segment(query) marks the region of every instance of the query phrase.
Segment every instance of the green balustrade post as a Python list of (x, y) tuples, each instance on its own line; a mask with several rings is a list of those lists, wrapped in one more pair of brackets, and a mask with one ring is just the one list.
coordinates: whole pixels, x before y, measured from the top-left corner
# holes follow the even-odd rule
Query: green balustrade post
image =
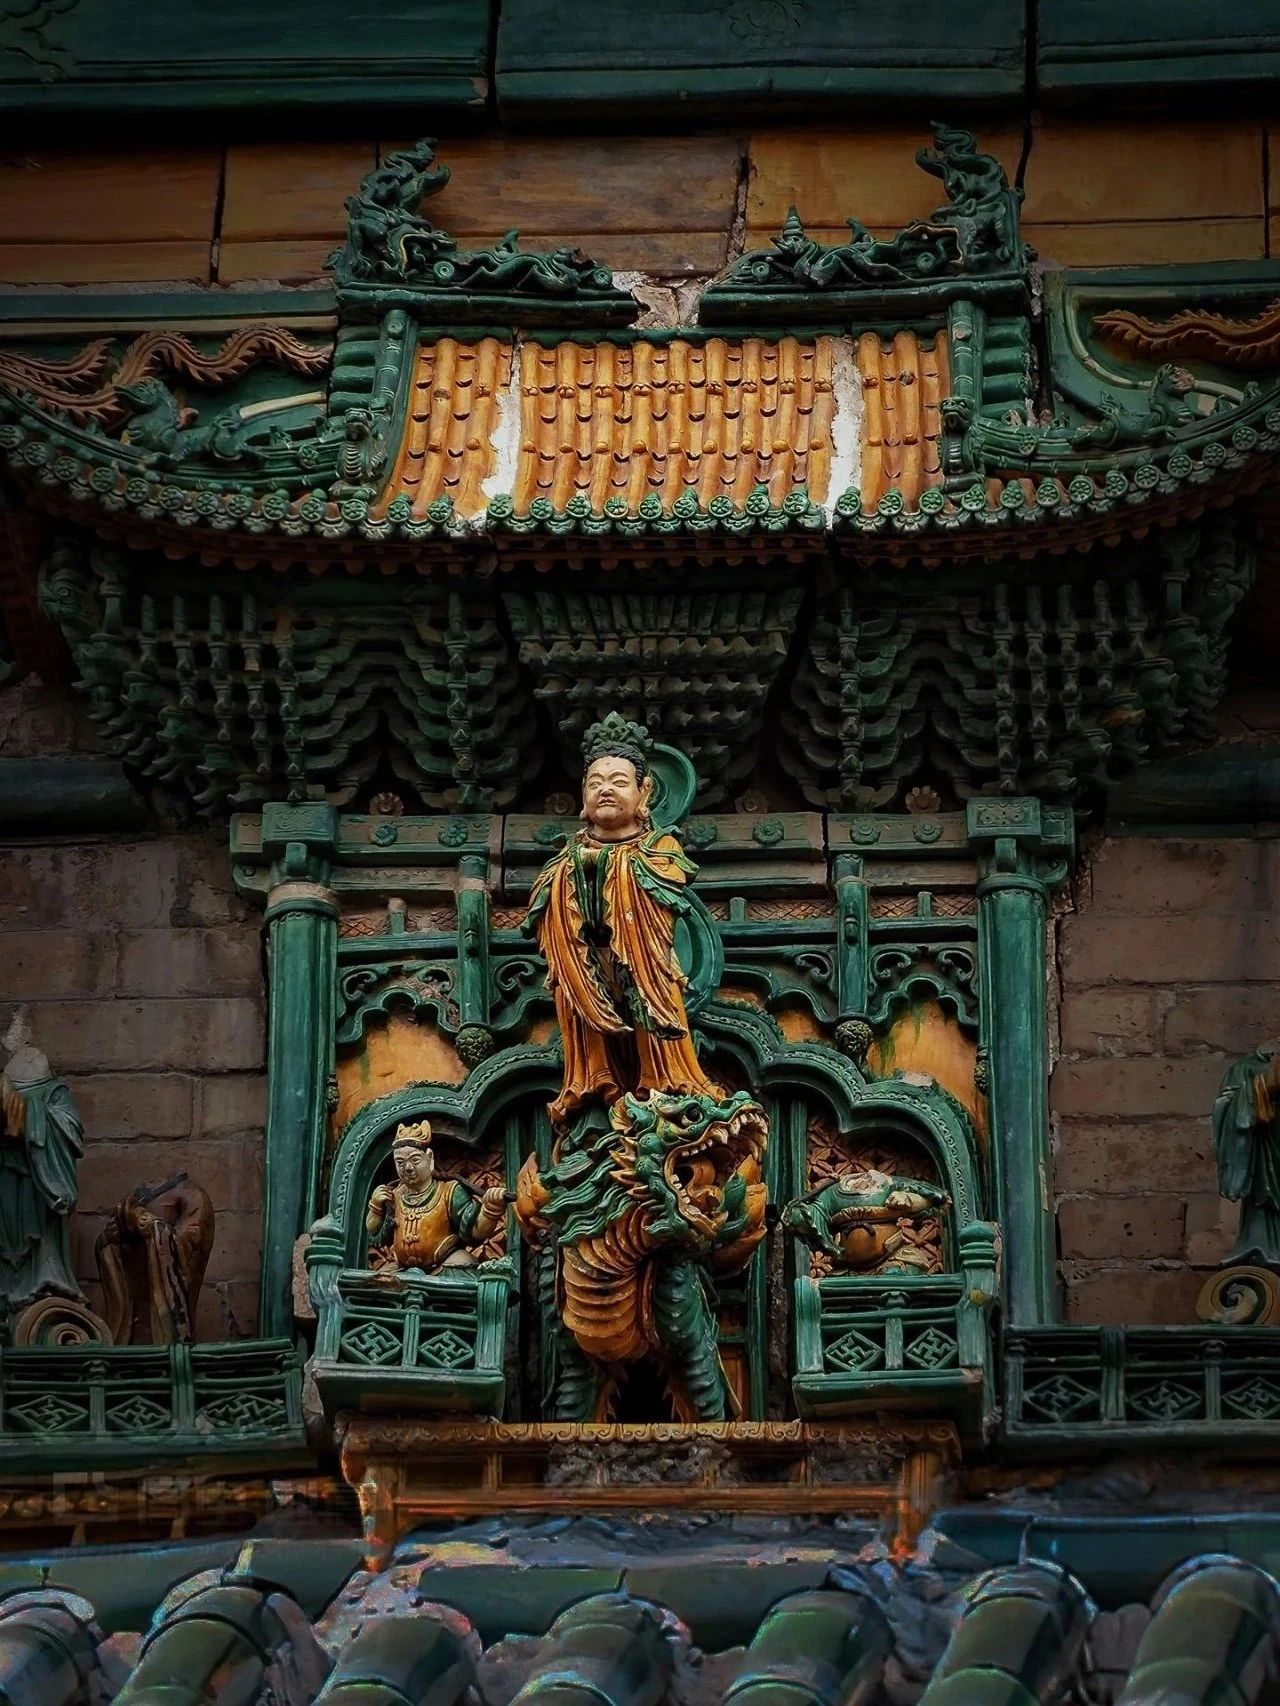
[(325, 805), (267, 805), (263, 812), (263, 848), (275, 857), (265, 913), (268, 972), (268, 1101), (266, 1131), (260, 1331), (266, 1336), (288, 1336), (292, 1331), (292, 1263), (295, 1240), (315, 1220), (327, 1117), (327, 1088), (334, 1061), (334, 1014), (338, 904), (327, 883), (337, 832), (337, 812)]
[(979, 848), (979, 949), (982, 998), (982, 1035), (988, 1062), (992, 1181), (1003, 1238), (1003, 1294), (1007, 1326), (1019, 1327), (1053, 1322), (1060, 1316), (1049, 1126), (1046, 931), (1052, 892), (1068, 875), (1074, 829), (1069, 812), (1043, 810), (1037, 800), (971, 800), (967, 814), (969, 840)]

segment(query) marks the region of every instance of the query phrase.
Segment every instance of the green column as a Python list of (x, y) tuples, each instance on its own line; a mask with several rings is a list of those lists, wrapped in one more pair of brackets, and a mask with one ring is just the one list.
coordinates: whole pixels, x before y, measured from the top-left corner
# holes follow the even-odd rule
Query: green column
[(334, 1057), (334, 1013), (338, 904), (326, 881), (337, 830), (337, 813), (327, 806), (268, 806), (263, 812), (263, 847), (275, 857), (266, 908), (268, 992), (268, 1098), (265, 1150), (260, 1330), (266, 1337), (292, 1334), (292, 1260), (295, 1241), (316, 1217), (327, 1117), (326, 1095)]
[(1044, 811), (1037, 800), (977, 801), (968, 804), (968, 838), (979, 848), (979, 949), (982, 1002), (982, 1035), (987, 1054), (992, 1178), (1003, 1242), (1003, 1292), (1007, 1326), (1026, 1326), (1052, 1322), (1060, 1316), (1049, 1124), (1046, 929), (1052, 891), (1066, 878), (1073, 841), (1070, 814)]

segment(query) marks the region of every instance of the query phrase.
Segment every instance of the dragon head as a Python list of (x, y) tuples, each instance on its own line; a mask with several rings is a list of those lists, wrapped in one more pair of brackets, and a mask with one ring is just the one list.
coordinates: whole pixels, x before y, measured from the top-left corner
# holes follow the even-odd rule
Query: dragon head
[(759, 1185), (767, 1133), (766, 1113), (747, 1091), (738, 1091), (720, 1099), (704, 1094), (652, 1091), (641, 1094), (625, 1094), (613, 1107), (615, 1179), (629, 1175), (629, 1195), (647, 1200), (646, 1233), (652, 1241), (690, 1241), (708, 1248), (722, 1241), (743, 1206), (750, 1187)]
[(612, 1224), (637, 1214), (650, 1253), (665, 1247), (712, 1258), (724, 1272), (740, 1268), (763, 1233), (766, 1195), (762, 1167), (768, 1128), (764, 1109), (745, 1091), (720, 1098), (704, 1093), (651, 1091), (624, 1094), (609, 1108), (589, 1106), (557, 1144), (551, 1163), (540, 1166), (532, 1155), (522, 1171), (516, 1211), (527, 1236), (535, 1245), (549, 1236), (562, 1245), (604, 1235)]
[(135, 412), (151, 409), (172, 398), (167, 386), (155, 377), (144, 376), (131, 381), (127, 381), (116, 386), (116, 398)]

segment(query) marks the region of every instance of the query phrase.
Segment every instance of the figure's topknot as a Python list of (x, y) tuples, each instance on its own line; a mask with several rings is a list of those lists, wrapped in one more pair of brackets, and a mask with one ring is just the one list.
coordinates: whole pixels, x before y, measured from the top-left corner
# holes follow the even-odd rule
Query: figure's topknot
[(583, 743), (583, 762), (584, 774), (597, 759), (607, 756), (625, 757), (634, 764), (638, 781), (643, 782), (648, 773), (654, 738), (641, 726), (624, 718), (618, 712), (611, 712), (600, 721), (590, 726), (585, 733)]

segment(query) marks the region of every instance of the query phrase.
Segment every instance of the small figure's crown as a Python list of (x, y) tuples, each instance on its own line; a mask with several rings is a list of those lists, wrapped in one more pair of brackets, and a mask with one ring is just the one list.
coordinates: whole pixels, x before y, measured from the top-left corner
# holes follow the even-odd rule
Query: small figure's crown
[(427, 1119), (415, 1123), (403, 1122), (397, 1126), (393, 1140), (393, 1149), (406, 1147), (425, 1150), (430, 1148), (432, 1136), (431, 1127)]
[(610, 712), (600, 721), (587, 728), (583, 741), (583, 761), (585, 770), (600, 756), (616, 753), (630, 758), (639, 765), (648, 768), (653, 747), (653, 737), (644, 727), (624, 718), (618, 712)]

